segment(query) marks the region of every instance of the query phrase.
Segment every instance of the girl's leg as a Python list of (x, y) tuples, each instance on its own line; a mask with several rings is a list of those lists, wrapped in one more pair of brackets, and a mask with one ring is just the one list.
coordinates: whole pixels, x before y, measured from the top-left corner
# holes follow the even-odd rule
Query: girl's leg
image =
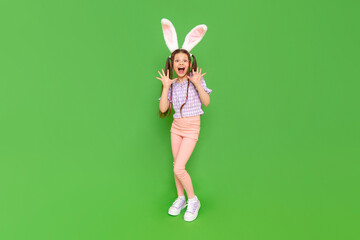
[[(183, 138), (177, 134), (171, 133), (171, 139), (172, 151), (174, 160), (173, 162), (173, 166), (175, 166), (175, 162), (178, 152), (180, 148), (181, 144)], [(175, 182), (177, 190), (178, 197), (179, 196), (184, 196), (184, 188), (181, 183), (179, 179), (177, 177), (175, 173), (174, 174)]]
[(195, 196), (191, 179), (189, 175), (185, 169), (185, 166), (192, 153), (194, 149), (197, 141), (191, 138), (184, 137), (181, 142), (180, 148), (176, 156), (174, 168), (174, 172), (176, 176), (181, 183), (184, 188), (185, 188), (188, 198), (192, 198)]

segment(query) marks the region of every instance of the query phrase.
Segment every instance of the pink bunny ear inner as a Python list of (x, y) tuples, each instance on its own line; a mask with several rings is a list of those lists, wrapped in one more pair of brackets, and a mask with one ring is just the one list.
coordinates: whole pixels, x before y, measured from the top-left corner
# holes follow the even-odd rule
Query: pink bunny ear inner
[(198, 39), (202, 40), (201, 39), (205, 33), (204, 29), (202, 28), (198, 28), (191, 32), (189, 36), (188, 37), (188, 44), (190, 44), (198, 40)]
[(192, 48), (196, 46), (201, 40), (205, 34), (207, 30), (207, 29), (206, 25), (198, 25), (189, 32), (186, 37), (183, 45), (182, 48), (185, 49), (189, 52), (190, 52)]
[(161, 21), (164, 37), (166, 44), (171, 52), (172, 52), (178, 48), (178, 45), (176, 32), (174, 27), (170, 21), (166, 19), (162, 19)]
[(164, 36), (170, 44), (174, 44), (174, 42), (172, 34), (170, 27), (171, 26), (165, 25), (163, 25), (163, 28)]

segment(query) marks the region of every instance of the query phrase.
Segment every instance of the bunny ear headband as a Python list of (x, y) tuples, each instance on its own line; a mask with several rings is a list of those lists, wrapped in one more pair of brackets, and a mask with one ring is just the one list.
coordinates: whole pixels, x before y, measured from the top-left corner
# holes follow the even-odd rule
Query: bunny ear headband
[[(188, 33), (182, 46), (183, 47), (181, 48), (187, 50), (190, 54), (190, 52), (201, 40), (205, 34), (207, 30), (207, 26), (203, 24), (202, 25), (198, 25), (195, 27)], [(171, 52), (172, 54), (178, 47), (177, 35), (173, 24), (167, 19), (163, 18), (161, 21), (164, 37), (167, 46)], [(192, 54), (189, 55), (192, 56)]]

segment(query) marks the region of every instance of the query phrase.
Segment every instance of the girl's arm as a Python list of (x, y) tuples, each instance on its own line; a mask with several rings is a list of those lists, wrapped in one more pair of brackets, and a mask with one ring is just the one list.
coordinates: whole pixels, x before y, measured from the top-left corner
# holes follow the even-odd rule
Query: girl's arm
[[(210, 99), (209, 95), (204, 89), (201, 83), (201, 80), (202, 78), (206, 73), (201, 74), (202, 69), (200, 67), (200, 72), (198, 66), (196, 72), (192, 68), (192, 76), (188, 75), (189, 80), (193, 83), (197, 90), (202, 104), (206, 106), (207, 107), (210, 103)], [(204, 86), (206, 87), (205, 84)]]
[(168, 110), (170, 102), (168, 99), (169, 86), (167, 87), (163, 87), (163, 89), (160, 101), (159, 106), (161, 112), (164, 113)]
[(199, 83), (195, 85), (195, 86), (197, 90), (201, 101), (204, 106), (205, 104), (206, 108), (210, 103), (210, 97), (208, 93), (206, 92), (205, 91), (201, 84)]
[(169, 89), (172, 83), (177, 80), (177, 78), (173, 79), (174, 80), (169, 79), (169, 69), (167, 70), (167, 74), (165, 74), (163, 68), (162, 71), (163, 75), (158, 71), (159, 75), (160, 73), (161, 78), (155, 77), (158, 79), (163, 83), (163, 89), (159, 105), (160, 111), (164, 113), (168, 110), (170, 103), (170, 102), (168, 99), (168, 97)]

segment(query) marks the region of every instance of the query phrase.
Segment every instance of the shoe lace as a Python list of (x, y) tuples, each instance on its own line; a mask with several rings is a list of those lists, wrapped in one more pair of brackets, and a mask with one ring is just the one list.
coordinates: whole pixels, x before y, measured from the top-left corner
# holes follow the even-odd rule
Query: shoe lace
[(182, 205), (184, 200), (179, 198), (177, 198), (173, 204), (172, 206), (176, 207), (177, 208), (178, 208)]
[(197, 201), (191, 202), (188, 201), (188, 207), (186, 212), (190, 212), (190, 213), (194, 214), (196, 209), (197, 209), (198, 203)]

